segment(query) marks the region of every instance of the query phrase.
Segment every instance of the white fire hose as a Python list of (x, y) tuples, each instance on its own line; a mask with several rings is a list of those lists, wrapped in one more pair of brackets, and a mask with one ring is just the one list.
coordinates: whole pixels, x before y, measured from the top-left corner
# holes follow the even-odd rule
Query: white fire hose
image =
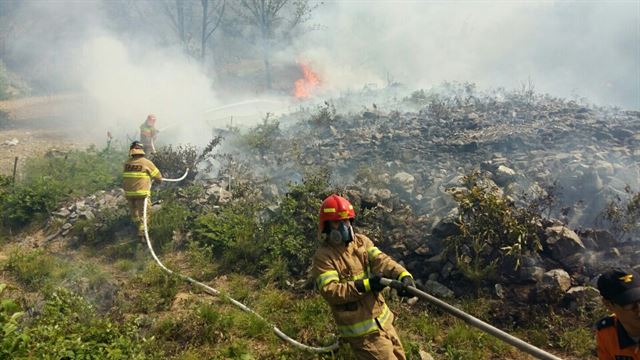
[[(148, 233), (147, 218), (147, 207), (149, 196), (144, 199), (143, 212), (144, 236), (149, 249), (154, 259), (160, 267), (168, 273), (175, 275), (201, 288), (207, 293), (214, 296), (222, 296), (244, 311), (252, 314), (269, 325), (278, 337), (297, 348), (307, 351), (317, 353), (323, 353), (336, 351), (339, 346), (338, 341), (329, 346), (323, 347), (315, 347), (303, 344), (290, 337), (277, 327), (269, 322), (253, 310), (240, 302), (221, 292), (188, 276), (173, 272), (162, 263), (154, 252)], [(187, 169), (182, 177), (177, 179), (162, 179), (163, 181), (174, 182), (183, 180), (186, 176), (189, 169)]]

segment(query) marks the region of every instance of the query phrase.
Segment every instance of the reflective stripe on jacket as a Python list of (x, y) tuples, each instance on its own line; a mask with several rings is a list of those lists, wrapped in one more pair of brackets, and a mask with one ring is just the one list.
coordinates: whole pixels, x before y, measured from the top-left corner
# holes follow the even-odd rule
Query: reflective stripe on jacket
[(137, 158), (131, 158), (124, 164), (123, 181), (123, 187), (126, 197), (145, 197), (150, 195), (151, 183), (151, 178), (161, 181), (162, 176), (158, 168), (149, 160), (143, 157), (139, 157)]
[(150, 139), (155, 139), (157, 132), (154, 126), (148, 125), (147, 126), (146, 120), (140, 127), (140, 141), (144, 143), (150, 142), (152, 140)]
[(400, 265), (377, 248), (367, 236), (356, 233), (355, 239), (346, 246), (342, 245), (332, 245), (325, 242), (317, 249), (313, 259), (312, 275), (319, 290), (324, 299), (329, 303), (340, 334), (344, 337), (354, 337), (368, 334), (378, 330), (378, 323), (382, 328), (387, 323), (393, 320), (393, 315), (385, 303), (382, 294), (368, 291), (364, 293), (359, 293), (354, 284), (355, 280), (369, 277), (376, 274), (380, 274), (384, 277), (396, 279), (411, 275)]

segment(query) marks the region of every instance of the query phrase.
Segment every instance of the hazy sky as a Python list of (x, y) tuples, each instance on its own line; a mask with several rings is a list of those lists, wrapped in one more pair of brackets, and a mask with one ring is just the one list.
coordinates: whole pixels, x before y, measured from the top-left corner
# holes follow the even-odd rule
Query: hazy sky
[(366, 82), (385, 82), (388, 76), (410, 86), (429, 86), (445, 81), (473, 81), (483, 88), (501, 86), (512, 88), (531, 81), (537, 90), (565, 97), (584, 96), (596, 103), (617, 105), (640, 109), (640, 1), (353, 1), (327, 2), (318, 7), (314, 20), (323, 28), (309, 33), (299, 44), (308, 58), (317, 63), (332, 83), (339, 87)]

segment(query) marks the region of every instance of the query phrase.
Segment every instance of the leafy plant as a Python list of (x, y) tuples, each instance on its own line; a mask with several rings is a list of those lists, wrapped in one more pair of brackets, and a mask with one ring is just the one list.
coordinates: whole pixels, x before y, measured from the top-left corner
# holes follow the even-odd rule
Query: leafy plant
[(458, 266), (464, 276), (473, 281), (477, 288), (483, 279), (491, 278), (497, 270), (501, 269), (502, 262), (508, 257), (513, 259), (516, 270), (520, 265), (523, 257), (529, 254), (542, 251), (542, 247), (538, 234), (538, 224), (540, 216), (526, 208), (518, 208), (506, 197), (502, 195), (478, 172), (463, 177), (464, 191), (453, 189), (448, 190), (458, 204), (459, 216), (456, 223), (460, 231), (458, 235), (451, 236), (447, 240), (447, 250), (455, 253)]
[(253, 128), (251, 128), (249, 132), (242, 136), (242, 142), (250, 149), (258, 151), (262, 155), (266, 154), (269, 150), (274, 149), (274, 146), (280, 142), (278, 140), (281, 135), (280, 124), (277, 119), (272, 119), (272, 113), (267, 113), (262, 122)]
[[(19, 330), (20, 325), (19, 320), (24, 314), (16, 303), (10, 299), (0, 298), (0, 333), (3, 335), (0, 338), (0, 358), (7, 359), (17, 356), (22, 356), (26, 353), (26, 349), (30, 340), (29, 336)], [(0, 297), (7, 286), (0, 282)]]

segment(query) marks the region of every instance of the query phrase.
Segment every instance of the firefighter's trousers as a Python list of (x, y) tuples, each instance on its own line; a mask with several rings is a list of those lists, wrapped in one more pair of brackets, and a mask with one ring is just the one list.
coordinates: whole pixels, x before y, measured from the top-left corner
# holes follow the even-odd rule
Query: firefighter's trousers
[[(138, 236), (144, 236), (144, 228), (143, 217), (144, 205), (145, 197), (127, 197), (132, 219), (137, 228), (137, 232)], [(147, 227), (151, 222), (151, 200), (150, 197), (147, 201)]]
[(406, 360), (405, 352), (398, 336), (391, 322), (390, 322), (382, 329), (380, 326), (378, 331), (363, 336), (351, 338), (343, 338), (350, 346), (353, 352), (359, 360)]

